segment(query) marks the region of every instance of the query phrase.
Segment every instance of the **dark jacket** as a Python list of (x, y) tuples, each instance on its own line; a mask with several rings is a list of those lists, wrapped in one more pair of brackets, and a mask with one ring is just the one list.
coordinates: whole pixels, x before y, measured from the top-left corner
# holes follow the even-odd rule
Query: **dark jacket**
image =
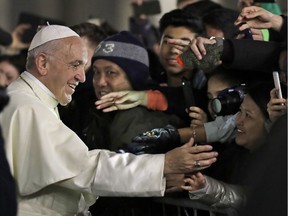
[(4, 149), (4, 144), (2, 136), (1, 127), (0, 130), (0, 209), (1, 215), (10, 216), (16, 216), (17, 212), (17, 206), (16, 191), (16, 187), (14, 179), (11, 174), (9, 165), (6, 156)]
[(101, 111), (94, 109), (91, 113), (91, 121), (85, 131), (86, 137), (85, 136), (86, 143), (90, 149), (101, 148), (112, 150), (114, 151), (125, 147), (131, 143), (132, 138), (142, 133), (155, 128), (164, 127), (169, 124), (170, 124), (177, 128), (179, 127), (183, 127), (184, 123), (180, 118), (174, 115), (170, 115), (160, 111), (153, 111), (143, 107), (139, 106), (131, 109), (115, 111), (110, 113), (104, 113)]

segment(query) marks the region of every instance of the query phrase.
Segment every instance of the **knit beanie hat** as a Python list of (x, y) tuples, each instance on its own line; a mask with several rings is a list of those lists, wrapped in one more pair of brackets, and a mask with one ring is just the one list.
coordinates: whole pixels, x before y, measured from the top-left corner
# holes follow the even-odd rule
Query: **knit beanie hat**
[(118, 33), (107, 38), (100, 43), (97, 48), (92, 58), (92, 65), (96, 59), (104, 59), (112, 62), (116, 64), (122, 68), (126, 73), (131, 84), (134, 90), (144, 90), (149, 76), (149, 66), (148, 53), (141, 42), (134, 36), (130, 32), (126, 31), (122, 31)]

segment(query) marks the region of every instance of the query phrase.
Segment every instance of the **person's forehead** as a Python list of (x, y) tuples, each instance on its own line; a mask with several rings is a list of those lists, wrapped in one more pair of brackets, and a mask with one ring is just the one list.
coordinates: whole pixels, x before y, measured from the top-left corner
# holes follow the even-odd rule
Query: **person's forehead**
[(242, 105), (244, 108), (252, 113), (257, 114), (261, 113), (261, 111), (259, 107), (248, 93), (244, 98)]
[(59, 39), (62, 43), (63, 41), (63, 45), (67, 46), (67, 45), (71, 47), (77, 46), (81, 46), (85, 47), (85, 45), (81, 38), (79, 37), (66, 37), (68, 38)]
[(59, 53), (61, 53), (65, 55), (75, 55), (76, 53), (83, 54), (83, 52), (87, 52), (87, 49), (82, 40), (78, 37), (70, 37), (66, 38), (60, 39), (61, 41), (59, 49), (58, 48)]
[(190, 29), (183, 26), (177, 26), (179, 27), (172, 26), (168, 26), (163, 33), (163, 37), (168, 37), (176, 39), (187, 38), (195, 37), (196, 33), (192, 32)]
[(112, 61), (111, 61), (108, 59), (96, 59), (93, 64), (95, 67), (107, 67), (112, 68), (112, 67), (116, 68), (120, 68), (120, 66)]

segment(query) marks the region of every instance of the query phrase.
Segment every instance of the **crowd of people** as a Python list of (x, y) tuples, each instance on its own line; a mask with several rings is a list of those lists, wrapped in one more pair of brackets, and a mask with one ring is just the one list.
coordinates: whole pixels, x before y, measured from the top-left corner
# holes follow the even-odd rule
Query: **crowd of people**
[[(178, 0), (176, 8), (163, 14), (159, 21), (159, 28), (149, 24), (149, 17), (143, 13), (134, 17), (140, 25), (137, 34), (133, 30), (111, 29), (86, 21), (72, 26), (54, 25), (40, 26), (30, 43), (22, 43), (21, 35), (30, 25), (21, 23), (11, 34), (0, 31), (0, 69), (0, 123), (1, 127), (0, 148), (1, 189), (0, 204), (1, 212), (8, 216), (76, 215), (125, 216), (168, 215), (195, 215), (191, 209), (168, 206), (163, 211), (163, 206), (153, 202), (153, 197), (179, 197), (199, 202), (214, 208), (233, 208), (240, 215), (287, 215), (287, 15), (280, 13), (275, 1), (239, 1), (239, 11), (227, 8), (223, 5), (207, 0)], [(276, 87), (272, 75), (276, 70), (279, 74), (281, 87)], [(141, 5), (142, 1), (131, 1)], [(205, 216), (207, 212), (203, 211), (199, 214)], [(280, 99), (278, 91), (283, 92)]]

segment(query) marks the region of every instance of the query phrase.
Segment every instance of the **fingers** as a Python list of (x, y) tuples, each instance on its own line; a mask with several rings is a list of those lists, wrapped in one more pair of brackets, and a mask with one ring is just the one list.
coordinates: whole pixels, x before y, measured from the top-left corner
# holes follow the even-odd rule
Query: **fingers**
[(261, 10), (262, 9), (256, 6), (251, 6), (249, 7), (244, 7), (238, 17), (236, 21), (235, 20), (235, 24), (240, 22), (244, 20), (250, 18), (248, 19), (254, 18), (260, 15), (256, 12)]
[(189, 177), (191, 178), (186, 178), (184, 179), (185, 185), (181, 187), (182, 189), (190, 191), (193, 191), (201, 189), (205, 187), (206, 181), (205, 177), (200, 173), (202, 172), (197, 172), (191, 176)]
[(171, 52), (177, 55), (179, 55), (183, 53), (183, 52), (189, 48), (189, 44), (191, 43), (191, 40), (175, 39), (168, 38), (166, 41), (171, 47), (172, 45)]
[(138, 106), (141, 102), (137, 94), (133, 94), (133, 91), (121, 91), (117, 92), (112, 92), (108, 94), (103, 96), (98, 100), (95, 103), (97, 109), (103, 109), (103, 112), (109, 112), (117, 110), (123, 110), (132, 108)]
[[(241, 25), (240, 25), (238, 29), (240, 30), (238, 31), (242, 31), (248, 28), (250, 28), (250, 26), (246, 23), (245, 23)], [(242, 22), (239, 24), (244, 23)]]
[(243, 16), (247, 19), (254, 19), (254, 18), (262, 16), (263, 12), (260, 7), (254, 6), (255, 7), (247, 8), (246, 7), (245, 13), (244, 11)]
[(24, 31), (30, 28), (31, 28), (31, 24), (26, 24), (25, 23), (17, 25), (14, 31), (12, 32), (16, 32), (22, 34), (23, 34)]
[(179, 148), (193, 147), (191, 146), (193, 146), (195, 141), (194, 138), (190, 138), (192, 139), (188, 139), (190, 140)]
[(181, 48), (182, 49), (186, 47), (191, 43), (192, 39), (190, 40), (191, 39), (186, 40), (180, 39), (169, 39), (168, 37), (167, 41), (169, 44), (174, 45), (177, 47)]
[(212, 159), (203, 160), (199, 161), (196, 161), (201, 165), (195, 166), (194, 166), (192, 170), (195, 172), (196, 171), (204, 170), (205, 169), (209, 167), (218, 160), (216, 158), (212, 158)]
[(271, 111), (280, 111), (285, 110), (287, 106), (286, 104), (287, 100), (285, 99), (272, 98), (268, 103), (267, 106), (268, 114), (270, 110)]
[(111, 92), (103, 96), (94, 104), (99, 105), (100, 105), (104, 103), (110, 102), (114, 100), (115, 102), (117, 99), (117, 103), (120, 99), (121, 102), (121, 98), (122, 98), (128, 94), (130, 92), (128, 91), (120, 91), (118, 92)]
[(276, 95), (277, 91), (277, 90), (278, 89), (274, 88), (270, 91), (270, 97), (271, 99), (276, 98), (277, 98), (277, 93)]
[[(196, 146), (191, 147), (193, 148), (189, 148), (189, 153), (195, 153), (193, 154), (197, 153), (210, 151), (214, 148), (210, 145), (198, 145)], [(192, 139), (194, 144), (194, 140), (192, 137), (188, 143), (190, 143), (190, 142)]]
[(250, 29), (252, 33), (253, 40), (257, 40), (262, 41), (264, 40), (263, 35), (261, 31), (261, 30), (253, 28)]
[(190, 146), (194, 144), (194, 140), (195, 139), (191, 138), (188, 143), (184, 144), (186, 145), (181, 146), (181, 148), (190, 147), (188, 151), (193, 157), (194, 163), (193, 162), (193, 167), (195, 167), (195, 161), (200, 161), (200, 165), (202, 168), (202, 170), (204, 166), (205, 168), (216, 162), (218, 154), (216, 151), (210, 151), (214, 148), (210, 145), (204, 145)]
[(192, 120), (191, 121), (191, 125), (190, 125), (192, 128), (192, 124), (194, 126), (202, 126), (206, 121), (207, 123), (207, 115), (202, 109), (198, 107), (193, 106), (189, 108), (189, 116)]

